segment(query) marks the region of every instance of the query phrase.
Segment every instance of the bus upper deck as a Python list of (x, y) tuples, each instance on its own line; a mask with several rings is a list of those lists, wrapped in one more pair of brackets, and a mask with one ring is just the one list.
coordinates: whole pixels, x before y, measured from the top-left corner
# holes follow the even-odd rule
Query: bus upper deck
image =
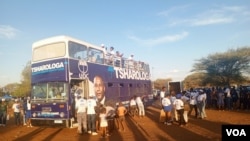
[[(150, 70), (149, 65), (146, 63), (141, 61), (137, 61), (132, 59), (127, 58), (118, 56), (116, 54), (112, 54), (104, 48), (100, 46), (98, 46), (66, 36), (55, 36), (57, 37), (52, 37), (47, 39), (38, 41), (34, 43), (33, 42), (32, 49), (33, 54), (32, 58), (32, 62), (35, 63), (45, 60), (53, 59), (56, 57), (67, 57), (73, 59), (81, 60), (89, 62), (94, 63), (113, 66), (116, 67), (131, 69), (139, 71), (145, 71), (149, 72)], [(68, 46), (68, 51), (67, 48), (67, 44)]]

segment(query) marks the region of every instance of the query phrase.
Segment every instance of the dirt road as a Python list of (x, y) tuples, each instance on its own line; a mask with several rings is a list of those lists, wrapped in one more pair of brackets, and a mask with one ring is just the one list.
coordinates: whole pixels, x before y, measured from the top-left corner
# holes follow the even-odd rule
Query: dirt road
[(14, 121), (13, 117), (8, 121), (8, 125), (5, 127), (0, 126), (0, 141), (76, 141), (80, 140), (91, 141), (98, 141), (102, 140), (111, 141), (191, 141), (203, 141), (210, 140), (217, 141), (221, 140), (221, 124), (250, 124), (250, 111), (226, 111), (210, 110), (206, 110), (207, 114), (207, 118), (203, 120), (190, 117), (188, 125), (184, 127), (179, 127), (176, 123), (169, 126), (159, 123), (159, 114), (160, 110), (157, 106), (153, 105), (146, 108), (146, 117), (142, 118), (137, 118), (139, 117), (132, 118), (129, 116), (126, 117), (126, 129), (124, 132), (114, 131), (111, 136), (101, 139), (100, 135), (94, 136), (88, 134), (80, 135), (76, 134), (76, 128), (49, 127), (34, 127), (18, 126), (14, 125)]

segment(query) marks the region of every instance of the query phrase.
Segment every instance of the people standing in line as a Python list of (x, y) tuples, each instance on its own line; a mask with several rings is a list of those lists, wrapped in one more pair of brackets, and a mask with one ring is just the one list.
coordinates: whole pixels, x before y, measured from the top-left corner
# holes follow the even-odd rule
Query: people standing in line
[(8, 104), (5, 100), (4, 98), (1, 99), (0, 108), (0, 126), (6, 126), (7, 121), (8, 109)]
[(189, 115), (190, 117), (193, 110), (194, 108), (195, 114), (196, 119), (198, 116), (197, 102), (197, 98), (198, 94), (197, 92), (192, 89), (194, 88), (190, 88), (190, 101), (189, 99), (190, 103), (189, 104), (190, 108), (188, 113), (188, 117)]
[(182, 94), (177, 94), (176, 97), (175, 102), (174, 100), (173, 105), (175, 108), (179, 117), (179, 121), (177, 122), (179, 122), (179, 126), (181, 126), (186, 125), (186, 121), (184, 119), (184, 102), (181, 100)]
[(18, 99), (15, 99), (15, 102), (12, 106), (12, 108), (14, 112), (15, 124), (18, 126), (22, 125), (21, 124), (21, 105)]
[(171, 125), (172, 124), (171, 121), (171, 115), (172, 105), (170, 99), (170, 94), (166, 94), (164, 98), (163, 98), (161, 103), (162, 105), (162, 109), (164, 110), (165, 114), (165, 119), (166, 117), (164, 124)]
[(99, 117), (100, 125), (100, 129), (101, 137), (104, 138), (108, 135), (108, 128), (107, 130), (108, 126), (108, 122), (107, 119), (106, 108), (102, 107), (100, 110), (100, 113), (98, 119)]
[(200, 90), (199, 91), (199, 95), (197, 97), (197, 101), (198, 115), (199, 118), (202, 119), (206, 118), (205, 106), (206, 100), (206, 94), (204, 90), (202, 89)]
[(125, 116), (127, 112), (127, 111), (126, 107), (121, 103), (123, 102), (119, 102), (119, 104), (117, 108), (118, 123), (117, 126), (118, 124), (118, 130), (121, 131), (125, 131), (125, 128), (123, 123), (125, 122)]
[(132, 117), (134, 117), (136, 113), (137, 107), (136, 102), (134, 97), (133, 96), (130, 100), (129, 105), (129, 110)]
[(142, 119), (145, 115), (145, 110), (143, 102), (140, 96), (135, 96), (137, 95), (134, 96), (138, 109), (140, 119), (141, 117)]
[(76, 102), (75, 108), (76, 112), (77, 121), (78, 123), (78, 127), (77, 132), (78, 134), (87, 133), (87, 116), (86, 112), (87, 108), (87, 102), (85, 98), (84, 98), (82, 94), (77, 97), (79, 98)]
[(95, 107), (97, 106), (96, 103), (95, 99), (94, 99), (93, 95), (90, 95), (89, 99), (87, 99), (87, 117), (88, 133), (93, 135), (97, 135), (96, 128), (96, 116)]

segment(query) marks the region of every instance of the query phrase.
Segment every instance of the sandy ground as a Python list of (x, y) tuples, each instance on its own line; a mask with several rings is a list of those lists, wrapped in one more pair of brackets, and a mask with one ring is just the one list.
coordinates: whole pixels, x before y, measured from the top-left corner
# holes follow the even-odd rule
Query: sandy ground
[(137, 141), (141, 140), (146, 141), (191, 141), (207, 141), (205, 140), (220, 141), (221, 139), (221, 124), (246, 124), (250, 125), (250, 111), (221, 111), (209, 109), (206, 110), (207, 115), (207, 119), (197, 119), (192, 116), (189, 119), (188, 126), (180, 127), (175, 123), (169, 126), (159, 122), (159, 116), (160, 110), (156, 103), (147, 107), (146, 110), (146, 116), (143, 118), (126, 116), (126, 130), (121, 132), (115, 129), (109, 137), (104, 138), (100, 138), (100, 133), (96, 136), (91, 135), (87, 134), (79, 135), (76, 132), (76, 128), (51, 127), (43, 126), (28, 127), (26, 126), (15, 126), (13, 117), (12, 116), (5, 127), (0, 126), (0, 141), (76, 141), (80, 140), (91, 141), (107, 140), (114, 141)]

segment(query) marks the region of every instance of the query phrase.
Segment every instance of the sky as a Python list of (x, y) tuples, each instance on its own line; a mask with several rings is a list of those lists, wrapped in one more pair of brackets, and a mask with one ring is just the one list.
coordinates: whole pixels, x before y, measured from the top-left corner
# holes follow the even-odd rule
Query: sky
[(235, 49), (246, 46), (250, 46), (250, 0), (230, 0), (211, 0), (207, 1), (197, 0), (180, 1), (176, 0), (159, 0), (155, 1), (137, 0), (128, 0), (124, 1), (112, 0), (72, 0), (68, 1), (58, 0), (43, 0), (39, 1), (29, 0), (20, 1), (12, 0), (0, 0), (0, 88), (10, 83), (19, 83), (22, 78), (21, 73), (25, 66), (31, 59), (31, 51), (32, 43), (45, 38), (61, 35), (65, 35), (97, 45), (103, 44), (108, 47), (113, 46), (117, 50), (124, 54), (124, 57), (128, 57), (133, 53), (135, 60), (147, 62), (150, 66), (152, 80), (170, 78), (174, 81), (179, 81), (184, 80), (186, 76), (190, 75), (194, 64), (198, 60), (211, 54), (227, 52), (230, 49)]

